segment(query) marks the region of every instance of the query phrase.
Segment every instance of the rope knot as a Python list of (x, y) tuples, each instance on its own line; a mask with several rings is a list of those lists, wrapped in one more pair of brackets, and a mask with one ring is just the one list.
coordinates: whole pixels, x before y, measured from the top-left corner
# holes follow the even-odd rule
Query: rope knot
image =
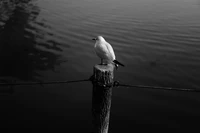
[(113, 86), (114, 87), (118, 87), (120, 85), (119, 81), (114, 81)]

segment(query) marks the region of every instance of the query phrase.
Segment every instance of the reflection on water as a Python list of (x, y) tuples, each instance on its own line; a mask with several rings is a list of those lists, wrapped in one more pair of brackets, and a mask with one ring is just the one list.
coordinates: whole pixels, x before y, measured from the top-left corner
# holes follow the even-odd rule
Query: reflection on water
[(25, 0), (23, 1), (19, 0), (11, 1), (3, 1), (1, 4), (1, 12), (0, 23), (1, 21), (0, 30), (0, 59), (1, 63), (0, 68), (0, 77), (9, 77), (22, 80), (37, 80), (41, 76), (38, 71), (50, 70), (54, 70), (56, 65), (60, 65), (61, 61), (59, 59), (60, 55), (57, 53), (63, 51), (59, 48), (59, 44), (53, 41), (45, 38), (47, 36), (51, 37), (54, 33), (49, 33), (44, 30), (37, 29), (35, 25), (41, 26), (45, 28), (51, 29), (51, 27), (47, 26), (42, 22), (35, 22), (37, 17), (40, 12), (39, 8), (33, 4), (31, 0)]

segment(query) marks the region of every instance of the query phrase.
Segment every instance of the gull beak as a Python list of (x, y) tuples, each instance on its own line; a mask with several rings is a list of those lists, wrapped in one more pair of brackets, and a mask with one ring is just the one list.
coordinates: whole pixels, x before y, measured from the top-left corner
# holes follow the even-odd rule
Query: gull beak
[(98, 40), (95, 38), (91, 39), (94, 40)]

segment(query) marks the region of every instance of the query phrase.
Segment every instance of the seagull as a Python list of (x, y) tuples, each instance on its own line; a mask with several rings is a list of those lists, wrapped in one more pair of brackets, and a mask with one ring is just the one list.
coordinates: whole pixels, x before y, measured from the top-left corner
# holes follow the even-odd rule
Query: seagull
[[(101, 65), (106, 65), (107, 64), (110, 63), (114, 64), (117, 69), (118, 67), (118, 65), (124, 66), (123, 64), (116, 60), (115, 54), (111, 45), (101, 36), (97, 36), (97, 38), (95, 38), (91, 39), (96, 41), (94, 47), (94, 51), (95, 49), (96, 54), (101, 60)], [(107, 63), (105, 64), (104, 63), (105, 63)]]

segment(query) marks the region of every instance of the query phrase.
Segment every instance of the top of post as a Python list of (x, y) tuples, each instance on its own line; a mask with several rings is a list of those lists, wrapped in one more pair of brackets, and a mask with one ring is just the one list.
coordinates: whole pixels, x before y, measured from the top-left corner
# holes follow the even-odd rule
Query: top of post
[(114, 65), (112, 64), (108, 64), (106, 65), (95, 65), (94, 68), (94, 78), (95, 82), (104, 86), (111, 85), (113, 83), (114, 75)]
[(101, 65), (98, 64), (94, 66), (95, 68), (101, 71), (105, 71), (103, 72), (108, 71), (114, 71), (114, 65), (113, 64)]

